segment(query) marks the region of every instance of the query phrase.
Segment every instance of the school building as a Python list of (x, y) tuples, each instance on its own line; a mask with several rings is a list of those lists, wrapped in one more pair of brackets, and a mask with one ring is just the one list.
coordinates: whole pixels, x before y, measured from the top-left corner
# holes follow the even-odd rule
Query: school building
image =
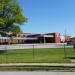
[(6, 44), (10, 43), (14, 44), (19, 43), (60, 43), (60, 34), (58, 33), (50, 33), (42, 34), (38, 34), (26, 33), (22, 33), (20, 34), (12, 34), (11, 37), (4, 36), (0, 36), (0, 44)]
[(22, 33), (20, 34), (12, 34), (11, 37), (5, 36), (0, 35), (0, 44), (9, 44), (7, 43), (14, 44), (26, 44), (29, 43), (27, 44), (34, 43), (60, 43), (61, 41), (60, 33), (53, 33), (39, 34), (26, 33)]

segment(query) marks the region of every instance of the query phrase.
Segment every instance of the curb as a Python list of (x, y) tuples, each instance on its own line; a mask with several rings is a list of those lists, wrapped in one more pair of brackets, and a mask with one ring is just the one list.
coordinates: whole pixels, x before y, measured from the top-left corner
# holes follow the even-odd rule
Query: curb
[(75, 67), (75, 64), (73, 63), (7, 63), (3, 64), (4, 63), (0, 64), (0, 66), (49, 66), (47, 67), (51, 66), (60, 67), (58, 66), (67, 67)]

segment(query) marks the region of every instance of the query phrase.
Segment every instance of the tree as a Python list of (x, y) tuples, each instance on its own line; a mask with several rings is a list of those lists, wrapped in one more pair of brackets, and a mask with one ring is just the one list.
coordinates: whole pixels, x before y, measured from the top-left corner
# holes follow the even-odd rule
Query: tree
[(19, 26), (15, 26), (12, 30), (13, 34), (20, 33), (22, 33), (22, 31)]
[(3, 33), (1, 34), (5, 33), (4, 34), (7, 33), (11, 32), (12, 33), (20, 33), (21, 31), (20, 25), (24, 23), (25, 22), (27, 22), (27, 18), (23, 16), (22, 11), (21, 13), (21, 8), (18, 2), (16, 1), (18, 0), (0, 0), (0, 33)]

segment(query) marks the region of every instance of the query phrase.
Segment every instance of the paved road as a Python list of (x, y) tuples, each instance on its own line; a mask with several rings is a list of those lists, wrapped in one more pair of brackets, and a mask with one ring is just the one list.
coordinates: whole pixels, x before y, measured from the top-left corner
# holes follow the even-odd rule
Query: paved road
[(19, 71), (14, 71), (8, 72), (10, 71), (6, 72), (8, 71), (3, 71), (1, 72), (0, 70), (0, 75), (75, 75), (75, 72), (33, 72), (21, 71), (17, 72)]

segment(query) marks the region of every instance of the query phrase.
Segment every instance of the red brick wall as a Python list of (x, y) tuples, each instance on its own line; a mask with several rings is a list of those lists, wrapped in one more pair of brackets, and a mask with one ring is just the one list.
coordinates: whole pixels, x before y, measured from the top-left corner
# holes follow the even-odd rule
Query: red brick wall
[(54, 42), (56, 43), (60, 43), (60, 34), (59, 33), (55, 33), (54, 36)]

